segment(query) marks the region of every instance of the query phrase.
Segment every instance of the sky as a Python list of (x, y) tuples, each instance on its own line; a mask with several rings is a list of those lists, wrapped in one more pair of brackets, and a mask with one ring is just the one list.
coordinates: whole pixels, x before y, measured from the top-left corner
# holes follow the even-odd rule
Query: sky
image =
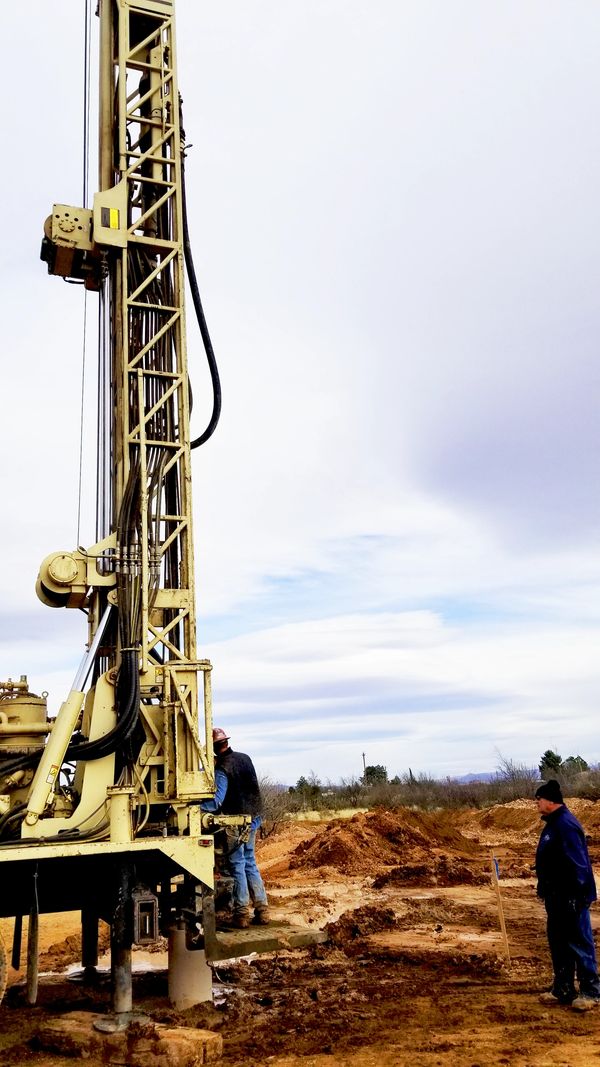
[[(221, 372), (224, 411), (215, 437), (193, 457), (199, 655), (212, 659), (215, 720), (273, 781), (290, 784), (312, 771), (325, 782), (358, 777), (364, 763), (443, 776), (495, 770), (502, 757), (535, 766), (545, 748), (600, 761), (597, 721), (600, 696), (599, 507), (600, 148), (597, 136), (599, 6), (587, 0), (252, 0), (177, 0), (179, 81), (184, 103), (190, 231), (203, 302)], [(38, 257), (44, 219), (55, 202), (82, 203), (83, 0), (32, 0), (6, 12), (5, 86), (4, 239), (0, 248), (4, 337), (1, 447), (0, 679), (27, 674), (34, 691), (48, 691), (52, 713), (67, 695), (87, 638), (82, 614), (44, 608), (33, 591), (40, 561), (52, 551), (94, 542), (95, 297), (88, 296), (85, 335), (83, 292), (48, 276)], [(195, 401), (193, 434), (203, 429), (212, 401), (190, 303), (188, 346)], [(83, 460), (80, 518), (78, 496), (84, 347)]]

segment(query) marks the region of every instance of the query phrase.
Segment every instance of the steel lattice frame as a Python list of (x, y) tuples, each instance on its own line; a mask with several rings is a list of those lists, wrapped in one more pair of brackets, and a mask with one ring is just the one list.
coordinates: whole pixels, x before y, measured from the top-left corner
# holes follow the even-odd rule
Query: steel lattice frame
[(139, 569), (141, 580), (141, 611), (142, 667), (160, 646), (160, 660), (194, 661), (196, 654), (188, 386), (184, 310), (184, 269), (181, 192), (181, 139), (171, 3), (118, 1), (119, 51), (114, 63), (119, 173), (120, 180), (127, 183), (128, 219), (126, 248), (122, 250), (115, 305), (121, 311), (114, 373), (116, 468), (114, 515), (118, 514), (132, 469), (139, 464), (141, 528), (137, 540), (140, 558), (128, 562)]
[[(105, 187), (126, 186), (127, 222), (126, 242), (112, 276), (113, 400), (112, 510), (116, 520), (134, 496), (138, 504), (131, 511), (137, 518), (120, 540), (117, 520), (116, 562), (133, 612), (138, 612), (142, 673), (153, 671), (162, 691), (160, 705), (142, 704), (142, 719), (148, 740), (138, 758), (138, 771), (146, 779), (150, 801), (180, 800), (210, 793), (214, 787), (211, 735), (210, 663), (197, 660), (193, 551), (188, 377), (185, 333), (180, 110), (175, 65), (173, 9), (170, 0), (111, 0), (112, 30), (106, 51), (104, 101), (114, 100), (110, 141), (114, 153), (105, 169)], [(205, 744), (199, 738), (198, 705), (204, 704)], [(204, 680), (198, 693), (199, 672)]]

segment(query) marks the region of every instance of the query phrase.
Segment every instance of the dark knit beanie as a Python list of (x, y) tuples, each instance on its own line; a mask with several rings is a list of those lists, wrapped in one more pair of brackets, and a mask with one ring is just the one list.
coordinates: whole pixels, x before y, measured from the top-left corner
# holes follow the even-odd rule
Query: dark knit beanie
[(550, 780), (540, 785), (536, 791), (535, 798), (543, 798), (557, 804), (563, 804), (563, 798), (559, 782), (555, 779), (550, 779)]

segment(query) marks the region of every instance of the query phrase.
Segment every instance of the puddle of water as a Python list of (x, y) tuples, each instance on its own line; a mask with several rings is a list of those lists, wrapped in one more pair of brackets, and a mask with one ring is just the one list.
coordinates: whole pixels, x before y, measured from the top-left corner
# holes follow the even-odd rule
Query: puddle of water
[[(133, 950), (132, 955), (132, 973), (139, 973), (163, 971), (168, 970), (168, 955), (167, 951), (151, 953), (143, 950)], [(110, 954), (106, 953), (98, 959), (96, 970), (99, 974), (110, 973)], [(81, 963), (70, 964), (64, 971), (48, 973), (59, 973), (70, 976), (81, 972)]]

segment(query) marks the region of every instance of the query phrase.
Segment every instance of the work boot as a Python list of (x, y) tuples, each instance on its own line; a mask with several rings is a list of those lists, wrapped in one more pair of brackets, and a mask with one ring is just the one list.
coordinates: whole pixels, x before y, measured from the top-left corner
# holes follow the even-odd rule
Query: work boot
[(539, 1002), (544, 1005), (549, 1006), (559, 1005), (565, 1002), (561, 1002), (558, 997), (554, 995), (551, 991), (540, 993), (539, 998)]
[(233, 927), (240, 929), (247, 929), (250, 925), (250, 921), (249, 908), (244, 910), (241, 910), (234, 913), (233, 922)]
[(271, 918), (268, 906), (264, 906), (256, 907), (254, 913), (253, 924), (258, 925), (269, 925)]
[(583, 996), (580, 995), (572, 1001), (571, 1006), (575, 1011), (584, 1012), (597, 1008), (600, 1004), (600, 998)]
[(234, 923), (233, 911), (220, 911), (222, 912), (217, 912), (215, 917), (216, 927), (219, 930), (225, 930), (231, 928)]

